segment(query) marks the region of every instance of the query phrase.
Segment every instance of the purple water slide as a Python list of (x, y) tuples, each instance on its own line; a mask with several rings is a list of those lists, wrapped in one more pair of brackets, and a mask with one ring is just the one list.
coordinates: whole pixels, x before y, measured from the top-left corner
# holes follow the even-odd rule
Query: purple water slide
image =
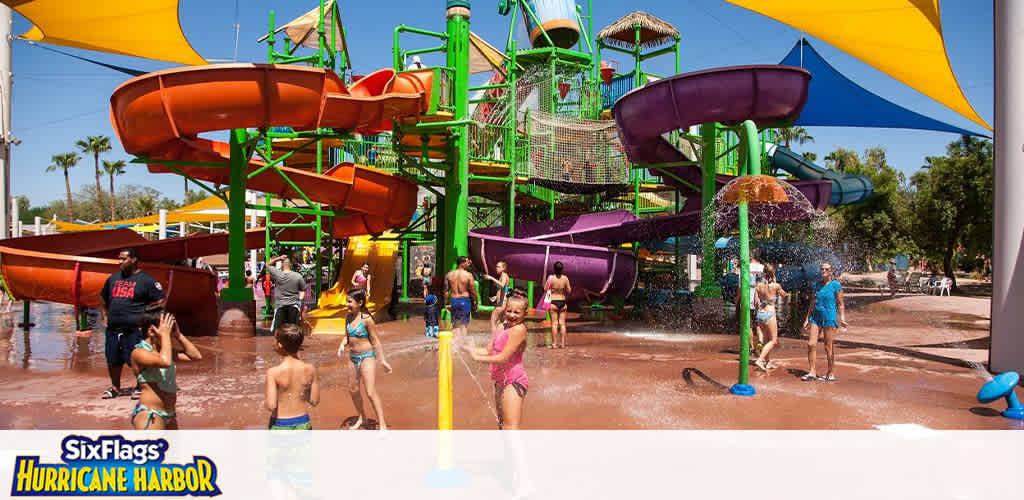
[[(570, 231), (549, 233), (533, 237), (532, 239), (587, 245), (603, 246), (642, 241), (651, 241), (662, 240), (671, 236), (696, 233), (700, 228), (700, 211), (691, 210), (672, 215), (648, 218), (638, 218), (628, 211), (618, 211), (596, 214), (588, 214), (579, 217), (593, 218), (594, 223), (586, 227), (576, 227)], [(597, 220), (596, 216), (604, 216), (602, 221)]]
[[(706, 122), (738, 123), (750, 118), (760, 125), (793, 120), (806, 102), (809, 73), (799, 68), (766, 65), (723, 68), (680, 75), (655, 82), (629, 92), (617, 101), (614, 111), (622, 140), (631, 161), (643, 163), (664, 163), (687, 160), (680, 152), (662, 138), (660, 134)], [(543, 283), (556, 261), (561, 261), (574, 289), (573, 299), (591, 295), (609, 295), (628, 296), (637, 281), (637, 263), (631, 252), (607, 247), (621, 242), (660, 239), (668, 236), (698, 232), (700, 225), (699, 211), (687, 210), (676, 215), (639, 220), (629, 212), (621, 211), (594, 214), (517, 225), (515, 237), (508, 237), (508, 228), (496, 227), (470, 232), (470, 253), (475, 265), (490, 274), (499, 260), (506, 261), (513, 278)], [(820, 187), (813, 187), (804, 194), (815, 195)], [(696, 185), (700, 185), (700, 171), (696, 170)], [(719, 187), (730, 179), (722, 177)], [(682, 169), (681, 174), (688, 176), (692, 173)]]
[(635, 284), (637, 273), (636, 260), (631, 252), (619, 249), (609, 249), (608, 246), (637, 241), (660, 240), (675, 235), (696, 233), (700, 227), (700, 212), (692, 211), (661, 217), (639, 219), (629, 211), (613, 211), (516, 225), (515, 238), (508, 238), (508, 227), (494, 227), (470, 232), (470, 252), (475, 266), (490, 273), (499, 260), (505, 260), (514, 278), (542, 282), (551, 271), (556, 260), (562, 262), (574, 288), (574, 300), (589, 295), (628, 296)]
[[(660, 135), (702, 123), (717, 122), (733, 124), (749, 119), (760, 125), (789, 122), (797, 117), (806, 101), (810, 73), (800, 68), (775, 65), (753, 65), (711, 69), (684, 74), (656, 81), (627, 93), (616, 102), (613, 110), (627, 154), (632, 161), (642, 163), (664, 163), (687, 161), (686, 157)], [(668, 167), (669, 176), (652, 169), (652, 174), (661, 175), (666, 183), (680, 188), (689, 198), (686, 208), (695, 209), (700, 199), (701, 169), (695, 166)], [(822, 181), (797, 181), (792, 183), (818, 210), (823, 209), (829, 201), (830, 184)], [(716, 191), (735, 177), (718, 174), (716, 178)], [(796, 218), (802, 214), (782, 211)], [(679, 182), (673, 176), (690, 183)]]
[(556, 238), (569, 239), (573, 233), (603, 229), (636, 219), (630, 212), (617, 211), (564, 218), (536, 223), (516, 224), (516, 238), (509, 238), (507, 227), (495, 227), (469, 232), (470, 255), (475, 266), (489, 274), (493, 273), (496, 264), (500, 259), (508, 264), (509, 272), (515, 279), (532, 281), (543, 284), (548, 274), (552, 272), (554, 262), (563, 262), (565, 276), (569, 277), (573, 292), (569, 299), (574, 300), (599, 296), (629, 296), (637, 280), (637, 262), (631, 251), (541, 238), (553, 233)]
[(729, 124), (739, 123), (749, 119), (760, 125), (788, 122), (797, 117), (806, 101), (810, 73), (800, 68), (776, 65), (753, 65), (711, 69), (683, 74), (659, 80), (628, 92), (616, 102), (613, 110), (627, 154), (632, 161), (639, 163), (660, 163), (686, 160), (683, 155), (662, 138), (661, 134), (703, 123), (718, 122)]

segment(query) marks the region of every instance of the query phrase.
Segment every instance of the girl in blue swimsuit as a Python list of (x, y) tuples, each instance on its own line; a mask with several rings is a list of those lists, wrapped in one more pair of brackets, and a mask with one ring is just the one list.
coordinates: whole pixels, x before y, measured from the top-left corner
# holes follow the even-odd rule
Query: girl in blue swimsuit
[(367, 295), (365, 290), (355, 288), (347, 293), (349, 312), (346, 318), (346, 335), (339, 346), (337, 353), (339, 358), (343, 358), (347, 346), (349, 360), (353, 363), (354, 373), (349, 391), (358, 414), (357, 421), (348, 428), (352, 430), (360, 428), (366, 420), (361, 390), (365, 391), (377, 416), (379, 430), (387, 430), (382, 404), (375, 387), (375, 370), (378, 362), (384, 367), (387, 373), (392, 373), (392, 368), (385, 359), (380, 340), (376, 333), (375, 324), (366, 307)]
[[(834, 370), (835, 359), (834, 342), (839, 327), (847, 328), (848, 324), (845, 320), (845, 309), (842, 286), (839, 282), (833, 279), (834, 270), (831, 264), (824, 261), (819, 268), (823, 280), (815, 284), (815, 291), (804, 327), (808, 329), (808, 373), (801, 378), (806, 381), (815, 380), (835, 381)], [(824, 333), (825, 351), (827, 358), (827, 373), (825, 377), (817, 377), (816, 372), (816, 350), (819, 332)]]
[[(146, 335), (145, 339), (138, 342), (131, 354), (132, 366), (137, 375), (137, 380), (141, 389), (139, 400), (131, 414), (131, 422), (135, 430), (148, 430), (179, 429), (175, 411), (177, 391), (175, 361), (194, 361), (202, 359), (201, 352), (178, 330), (174, 317), (158, 305), (151, 305), (146, 308), (139, 321), (139, 328)], [(181, 345), (182, 350), (175, 350), (174, 341)]]

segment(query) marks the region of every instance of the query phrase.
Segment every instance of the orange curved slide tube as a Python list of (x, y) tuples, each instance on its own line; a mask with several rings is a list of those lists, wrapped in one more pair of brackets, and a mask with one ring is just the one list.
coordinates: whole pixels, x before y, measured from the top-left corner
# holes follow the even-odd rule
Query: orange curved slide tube
[[(79, 307), (101, 307), (100, 292), (108, 277), (119, 270), (119, 260), (58, 254), (0, 246), (0, 269), (6, 288), (14, 298), (46, 301), (69, 304)], [(217, 279), (212, 273), (192, 268), (144, 262), (140, 262), (139, 267), (157, 280), (161, 285), (167, 298), (166, 308), (177, 316), (182, 332), (188, 335), (211, 335), (216, 333), (218, 322), (217, 302), (210, 300), (217, 291)]]
[[(323, 69), (289, 65), (229, 64), (169, 69), (141, 76), (121, 84), (111, 96), (111, 121), (126, 151), (153, 159), (226, 164), (229, 157), (229, 144), (198, 138), (199, 133), (228, 129), (285, 126), (300, 130), (331, 128), (370, 134), (389, 129), (393, 118), (422, 113), (427, 109), (433, 73), (428, 71), (397, 74), (389, 69), (374, 71), (348, 89), (337, 75)], [(334, 220), (335, 237), (375, 233), (407, 225), (415, 211), (417, 186), (412, 182), (368, 167), (343, 162), (321, 175), (299, 169), (279, 167), (311, 201), (327, 204), (347, 214)], [(291, 198), (301, 198), (272, 168), (247, 180), (247, 188)], [(219, 184), (229, 184), (229, 168), (210, 166), (184, 166), (180, 170), (196, 178)], [(171, 172), (166, 166), (150, 164), (150, 172)], [(264, 165), (259, 161), (249, 161), (250, 172)]]

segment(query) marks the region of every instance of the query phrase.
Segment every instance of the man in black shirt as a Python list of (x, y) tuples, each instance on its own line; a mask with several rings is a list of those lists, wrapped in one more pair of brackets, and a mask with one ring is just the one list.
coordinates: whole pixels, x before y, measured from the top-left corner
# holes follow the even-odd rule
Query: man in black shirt
[(138, 259), (135, 249), (129, 248), (119, 251), (120, 271), (109, 276), (101, 292), (101, 300), (106, 318), (105, 353), (112, 387), (103, 393), (105, 400), (120, 395), (120, 379), (123, 365), (130, 364), (132, 351), (141, 338), (137, 323), (147, 304), (162, 302), (165, 298), (160, 284), (148, 274), (138, 269)]

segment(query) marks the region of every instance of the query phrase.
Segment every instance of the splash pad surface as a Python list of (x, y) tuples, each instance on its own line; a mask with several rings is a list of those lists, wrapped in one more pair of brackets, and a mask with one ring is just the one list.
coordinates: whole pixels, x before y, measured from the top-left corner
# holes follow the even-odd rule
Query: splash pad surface
[[(974, 400), (981, 379), (969, 363), (987, 360), (988, 299), (965, 297), (898, 296), (894, 301), (852, 291), (849, 295), (851, 329), (838, 338), (837, 383), (799, 381), (805, 367), (806, 338), (783, 337), (772, 359), (781, 367), (768, 373), (752, 369), (750, 381), (758, 395), (738, 400), (726, 391), (736, 375), (736, 335), (691, 333), (649, 327), (641, 322), (595, 323), (570, 315), (568, 349), (554, 350), (538, 347), (545, 330), (531, 323), (530, 344), (524, 360), (532, 382), (523, 413), (526, 429), (873, 429), (878, 425), (913, 424), (935, 429), (1015, 429), (1022, 424), (998, 416), (999, 404), (981, 405)], [(0, 322), (0, 429), (128, 429), (127, 415), (134, 404), (127, 396), (108, 401), (98, 398), (107, 383), (100, 334), (88, 339), (75, 339), (68, 307), (37, 303), (32, 310), (38, 326), (27, 335), (13, 326), (21, 312), (17, 306)], [(270, 337), (238, 338), (198, 338), (196, 342), (205, 357), (199, 364), (179, 364), (179, 412), (182, 428), (263, 429), (268, 415), (262, 407), (264, 370), (278, 361)], [(395, 374), (378, 374), (378, 385), (393, 429), (431, 429), (436, 421), (436, 353), (422, 333), (422, 321), (414, 314), (409, 320), (381, 323), (381, 335)], [(347, 391), (352, 363), (336, 358), (337, 338), (316, 335), (306, 341), (300, 357), (319, 366), (322, 390), (321, 405), (311, 411), (314, 429), (335, 429), (355, 413)], [(486, 366), (455, 357), (455, 429), (494, 429), (493, 394)], [(471, 338), (480, 345), (489, 340), (484, 320), (476, 319), (471, 326)]]

